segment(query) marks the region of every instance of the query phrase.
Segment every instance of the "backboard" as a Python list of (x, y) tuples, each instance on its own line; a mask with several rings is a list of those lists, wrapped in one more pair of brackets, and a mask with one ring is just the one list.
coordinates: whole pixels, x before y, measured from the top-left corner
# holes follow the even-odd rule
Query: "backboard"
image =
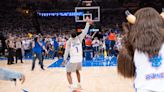
[(100, 7), (99, 6), (96, 6), (92, 7), (75, 7), (75, 12), (83, 12), (83, 15), (81, 16), (75, 16), (75, 21), (78, 22), (85, 22), (85, 19), (87, 16), (93, 20), (93, 22), (99, 22), (100, 20)]

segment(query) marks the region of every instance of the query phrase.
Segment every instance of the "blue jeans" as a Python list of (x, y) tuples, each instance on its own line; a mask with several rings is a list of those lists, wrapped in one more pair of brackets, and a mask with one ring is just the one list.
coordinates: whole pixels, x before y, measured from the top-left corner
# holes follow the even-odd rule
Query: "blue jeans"
[(39, 53), (33, 52), (33, 57), (32, 66), (32, 70), (34, 70), (35, 66), (35, 62), (37, 58), (39, 59), (39, 63), (41, 67), (41, 69), (43, 69), (44, 71), (42, 58), (42, 53)]

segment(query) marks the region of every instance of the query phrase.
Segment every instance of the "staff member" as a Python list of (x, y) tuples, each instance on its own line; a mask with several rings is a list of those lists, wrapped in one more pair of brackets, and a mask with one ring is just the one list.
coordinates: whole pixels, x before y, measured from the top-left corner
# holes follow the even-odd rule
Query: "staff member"
[(41, 67), (42, 70), (44, 70), (42, 58), (42, 53), (43, 49), (44, 49), (47, 55), (47, 52), (48, 54), (47, 49), (45, 49), (45, 48), (41, 42), (40, 41), (40, 37), (38, 36), (36, 38), (35, 36), (33, 43), (32, 44), (33, 50), (32, 48), (33, 53), (33, 57), (32, 66), (32, 72), (34, 70), (35, 66), (35, 62), (37, 58), (39, 59), (39, 63)]
[(8, 60), (7, 64), (10, 65), (11, 64), (15, 64), (13, 63), (14, 61), (14, 43), (13, 38), (12, 40), (9, 36), (9, 39), (6, 40), (7, 47), (8, 53)]
[(22, 57), (23, 59), (22, 54), (22, 45), (21, 38), (17, 38), (15, 45), (16, 47), (16, 56), (15, 54), (16, 58), (16, 62), (17, 64), (17, 60), (20, 59), (22, 64), (23, 62)]

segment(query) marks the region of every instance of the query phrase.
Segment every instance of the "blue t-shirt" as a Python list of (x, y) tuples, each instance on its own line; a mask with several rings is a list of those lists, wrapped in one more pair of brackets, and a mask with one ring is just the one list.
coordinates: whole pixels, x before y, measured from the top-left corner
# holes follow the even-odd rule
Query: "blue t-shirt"
[(59, 46), (58, 42), (54, 39), (54, 48), (56, 51), (59, 47)]
[(35, 42), (35, 45), (33, 49), (31, 50), (36, 53), (41, 54), (43, 49), (42, 50), (42, 46), (40, 46), (38, 42)]

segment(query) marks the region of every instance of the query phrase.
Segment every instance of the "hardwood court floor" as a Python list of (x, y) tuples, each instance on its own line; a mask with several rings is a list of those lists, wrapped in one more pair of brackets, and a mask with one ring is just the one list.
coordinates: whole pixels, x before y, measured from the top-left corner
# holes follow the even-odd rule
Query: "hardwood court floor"
[[(25, 74), (26, 78), (26, 80), (24, 84), (22, 86), (19, 81), (15, 87), (15, 84), (13, 82), (7, 81), (0, 81), (0, 92), (23, 92), (22, 89), (28, 90), (28, 92), (70, 92), (68, 87), (68, 83), (66, 79), (65, 69), (63, 68), (46, 68), (45, 72), (41, 70), (38, 64), (38, 62), (36, 62), (36, 66), (34, 71), (31, 71), (31, 60), (27, 60), (22, 64), (20, 63), (12, 65), (6, 65), (6, 61), (0, 61), (0, 67), (3, 67), (18, 71), (19, 71)], [(134, 92), (133, 85), (133, 80), (131, 79), (125, 79), (119, 75), (117, 73), (116, 67), (83, 67), (83, 70), (81, 71), (82, 79), (82, 83), (81, 83), (83, 90), (82, 92)], [(51, 64), (54, 60), (46, 60), (44, 61), (45, 67), (46, 67)], [(76, 77), (74, 73), (73, 76), (76, 79)], [(75, 80), (74, 80), (75, 83), (77, 81)]]

